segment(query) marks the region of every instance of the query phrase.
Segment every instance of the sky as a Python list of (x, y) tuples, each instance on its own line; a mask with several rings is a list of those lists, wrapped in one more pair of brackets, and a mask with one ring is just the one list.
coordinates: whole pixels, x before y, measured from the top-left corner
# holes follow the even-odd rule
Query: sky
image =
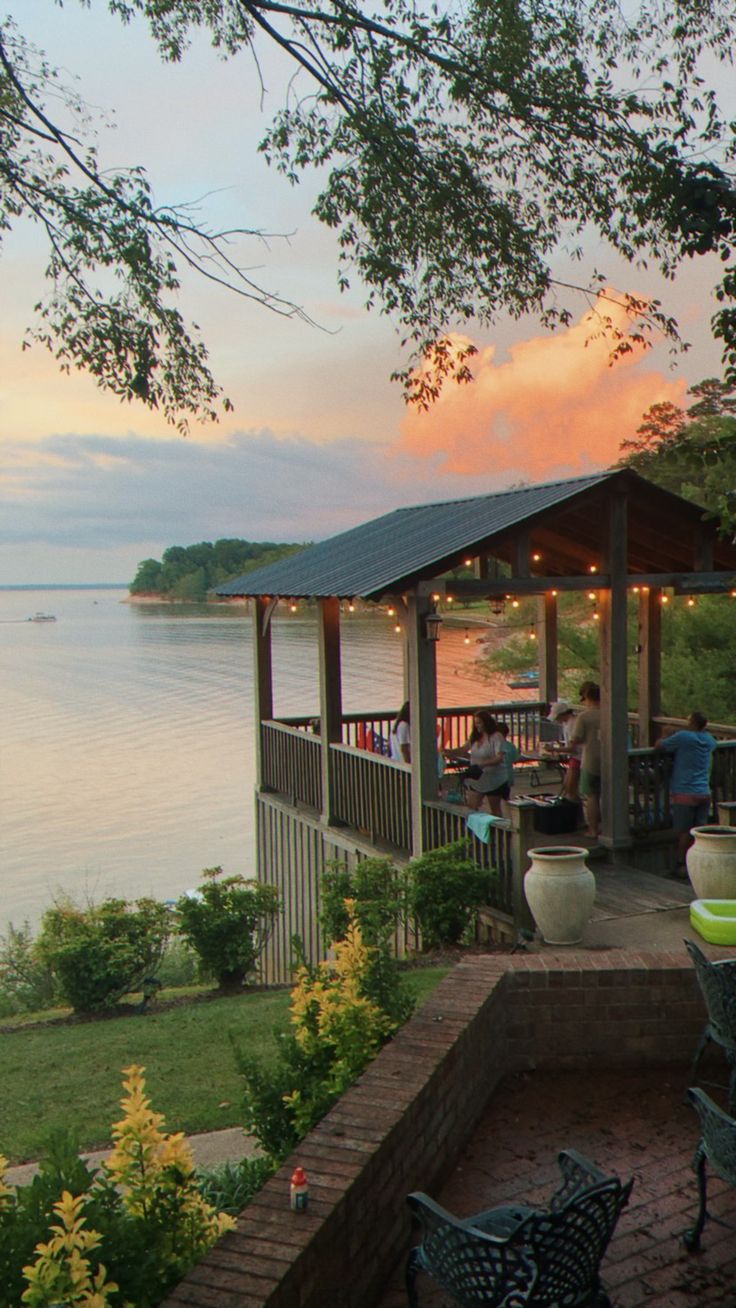
[[(107, 165), (145, 164), (160, 201), (199, 201), (205, 220), (287, 235), (251, 240), (243, 252), (258, 281), (302, 305), (318, 326), (284, 318), (184, 277), (179, 308), (201, 326), (217, 380), (236, 407), (220, 421), (181, 436), (156, 415), (106, 395), (84, 374), (63, 375), (42, 347), (20, 350), (42, 283), (45, 249), (35, 229), (20, 227), (3, 241), (0, 329), (0, 584), (129, 581), (142, 558), (159, 557), (167, 546), (231, 536), (276, 540), (317, 540), (398, 506), (484, 493), (516, 483), (570, 476), (611, 464), (651, 403), (685, 402), (688, 385), (721, 372), (719, 354), (708, 329), (714, 271), (702, 262), (689, 264), (665, 294), (693, 348), (673, 361), (665, 346), (629, 355), (612, 368), (605, 342), (591, 340), (586, 304), (578, 302), (572, 327), (549, 335), (531, 318), (468, 334), (478, 347), (473, 384), (447, 389), (428, 415), (408, 410), (389, 373), (404, 361), (392, 322), (365, 309), (359, 287), (338, 293), (336, 239), (310, 216), (316, 181), (292, 187), (270, 169), (255, 147), (281, 100), (282, 70), (266, 59), (264, 101), (247, 55), (223, 64), (203, 42), (178, 66), (164, 66), (144, 27), (124, 27), (96, 0), (87, 12), (74, 0), (0, 0), (0, 13), (9, 12), (54, 63), (76, 76), (88, 104), (114, 116), (115, 126), (100, 131), (100, 156)], [(591, 259), (631, 292), (663, 294), (663, 286), (621, 269), (592, 248)]]

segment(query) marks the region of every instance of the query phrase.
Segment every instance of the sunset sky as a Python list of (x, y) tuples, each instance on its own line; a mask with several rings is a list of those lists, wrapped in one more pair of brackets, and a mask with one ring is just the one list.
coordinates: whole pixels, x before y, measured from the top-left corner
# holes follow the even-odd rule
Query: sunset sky
[[(292, 188), (269, 169), (254, 147), (280, 102), (281, 69), (264, 65), (269, 94), (264, 107), (248, 57), (222, 65), (203, 43), (178, 67), (164, 67), (143, 28), (124, 28), (95, 0), (90, 14), (72, 0), (60, 9), (50, 0), (0, 1), (52, 60), (78, 76), (89, 104), (115, 113), (117, 128), (101, 134), (101, 156), (106, 165), (146, 164), (159, 200), (201, 200), (209, 221), (289, 234), (289, 239), (252, 240), (242, 253), (263, 285), (301, 303), (320, 328), (278, 318), (261, 308), (186, 279), (180, 307), (202, 327), (216, 376), (236, 407), (216, 426), (194, 427), (185, 440), (152, 414), (105, 396), (82, 373), (65, 378), (41, 346), (22, 354), (19, 346), (41, 288), (44, 249), (37, 232), (20, 228), (5, 240), (0, 331), (0, 582), (127, 581), (142, 557), (159, 557), (165, 546), (227, 536), (280, 540), (318, 539), (396, 506), (482, 493), (516, 482), (574, 475), (612, 463), (652, 402), (684, 402), (688, 385), (720, 372), (719, 351), (710, 339), (712, 269), (693, 263), (671, 288), (628, 273), (627, 290), (665, 296), (694, 347), (672, 367), (664, 345), (610, 368), (606, 343), (591, 340), (582, 299), (573, 326), (550, 336), (531, 318), (473, 336), (479, 350), (472, 385), (448, 390), (428, 415), (407, 411), (389, 372), (402, 361), (392, 323), (363, 309), (359, 286), (343, 297), (336, 288), (336, 240), (309, 215), (315, 184)], [(594, 247), (590, 260), (615, 278), (622, 270)]]

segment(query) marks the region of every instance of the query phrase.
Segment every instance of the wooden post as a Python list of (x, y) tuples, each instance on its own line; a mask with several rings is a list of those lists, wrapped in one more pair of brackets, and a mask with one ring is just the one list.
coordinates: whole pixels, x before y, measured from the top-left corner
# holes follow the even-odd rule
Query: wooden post
[(330, 768), (330, 745), (342, 741), (342, 707), (340, 641), (340, 605), (337, 597), (319, 599), (319, 661), (321, 732), (322, 818), (329, 825), (333, 824), (334, 810)]
[(630, 843), (628, 800), (628, 698), (627, 675), (627, 503), (624, 495), (614, 494), (609, 507), (607, 571), (610, 577), (610, 588), (599, 592), (601, 676), (601, 695), (602, 843), (612, 849), (627, 847)]
[(659, 733), (653, 720), (661, 713), (661, 588), (653, 588), (639, 592), (639, 619), (638, 668), (639, 696), (638, 712), (639, 726), (639, 747), (644, 748), (650, 747)]
[(538, 597), (537, 604), (537, 640), (539, 656), (539, 698), (550, 704), (558, 698), (558, 620), (557, 597), (548, 591)]
[(533, 801), (523, 800), (509, 801), (508, 807), (512, 830), (512, 909), (515, 928), (534, 929), (534, 922), (525, 897), (524, 888), (524, 878), (529, 865), (528, 850), (538, 843), (539, 837), (534, 828), (533, 821), (535, 807)]
[(261, 722), (273, 719), (273, 696), (272, 653), (270, 621), (274, 603), (269, 597), (259, 596), (254, 599), (253, 608), (253, 638), (254, 672), (256, 783), (258, 791), (263, 788), (263, 767)]
[(424, 851), (423, 804), (427, 801), (436, 800), (438, 791), (436, 673), (436, 643), (426, 639), (424, 632), (424, 616), (434, 608), (430, 598), (413, 593), (408, 596), (407, 611), (409, 693), (411, 712), (411, 787), (412, 850), (415, 857)]

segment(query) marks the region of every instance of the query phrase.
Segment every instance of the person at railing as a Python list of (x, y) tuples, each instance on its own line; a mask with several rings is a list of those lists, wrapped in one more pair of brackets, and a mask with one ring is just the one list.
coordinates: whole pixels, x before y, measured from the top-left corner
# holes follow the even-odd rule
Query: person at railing
[(458, 750), (446, 751), (449, 758), (463, 756), (469, 760), (470, 767), (464, 777), (466, 805), (473, 810), (478, 810), (486, 800), (490, 811), (494, 816), (502, 816), (501, 801), (510, 797), (510, 788), (504, 751), (504, 738), (499, 729), (496, 721), (488, 710), (480, 709), (474, 714), (472, 731), (464, 746)]
[(580, 686), (580, 694), (583, 710), (577, 715), (570, 742), (572, 746), (581, 746), (580, 794), (582, 794), (589, 837), (597, 838), (600, 833), (601, 822), (600, 807), (601, 783), (600, 708), (600, 688), (597, 683), (587, 680)]
[(713, 752), (716, 746), (716, 739), (706, 730), (707, 718), (702, 712), (692, 711), (687, 720), (686, 727), (656, 741), (654, 748), (673, 755), (673, 765), (670, 783), (670, 799), (674, 829), (677, 834), (677, 858), (676, 871), (685, 866), (687, 850), (693, 842), (692, 828), (708, 822), (711, 804), (710, 774)]
[(407, 700), (402, 706), (391, 726), (389, 741), (390, 757), (393, 761), (411, 763), (410, 732), (410, 704)]

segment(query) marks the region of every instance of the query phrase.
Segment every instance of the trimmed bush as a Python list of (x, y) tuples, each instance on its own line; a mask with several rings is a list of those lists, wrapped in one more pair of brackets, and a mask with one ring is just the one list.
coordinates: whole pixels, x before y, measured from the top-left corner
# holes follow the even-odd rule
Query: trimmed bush
[(224, 877), (220, 866), (203, 871), (204, 882), (199, 886), (196, 896), (181, 896), (176, 906), (181, 934), (198, 956), (202, 971), (216, 980), (221, 990), (227, 992), (238, 991), (255, 971), (261, 953), (273, 928), (274, 920), (279, 910), (279, 898), (277, 888), (238, 876)]
[(488, 901), (490, 880), (490, 874), (478, 867), (470, 857), (467, 842), (460, 840), (431, 851), (411, 861), (408, 866), (409, 889), (408, 894), (409, 906), (421, 931), (424, 948), (458, 944), (473, 923), (479, 906)]
[(162, 958), (172, 925), (170, 913), (164, 905), (149, 898), (142, 898), (133, 903), (118, 899), (109, 899), (100, 904), (81, 909), (70, 900), (61, 901), (45, 913), (35, 951), (37, 958), (52, 970), (64, 1000), (77, 1012), (96, 1012), (112, 1006), (126, 993), (144, 988), (144, 982), (154, 974)]

